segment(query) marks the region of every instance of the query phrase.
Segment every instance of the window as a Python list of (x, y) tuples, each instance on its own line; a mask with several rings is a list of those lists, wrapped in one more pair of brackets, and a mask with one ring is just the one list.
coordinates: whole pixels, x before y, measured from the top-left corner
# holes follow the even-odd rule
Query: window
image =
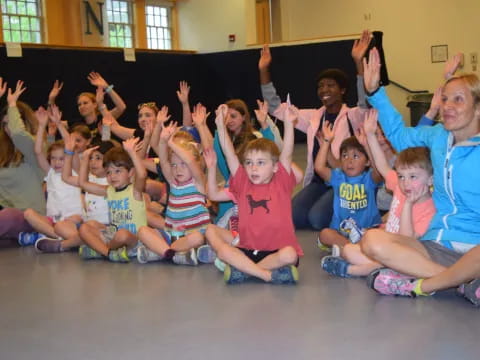
[(106, 0), (107, 7), (108, 31), (109, 45), (113, 47), (132, 48), (133, 46), (133, 28), (132, 3), (128, 0)]
[(42, 21), (40, 0), (0, 0), (1, 6), (3, 26), (3, 37), (5, 42), (17, 42), (38, 43), (42, 43)]
[(151, 4), (146, 5), (146, 16), (147, 36), (148, 48), (153, 49), (172, 49), (171, 13), (170, 6), (166, 6)]

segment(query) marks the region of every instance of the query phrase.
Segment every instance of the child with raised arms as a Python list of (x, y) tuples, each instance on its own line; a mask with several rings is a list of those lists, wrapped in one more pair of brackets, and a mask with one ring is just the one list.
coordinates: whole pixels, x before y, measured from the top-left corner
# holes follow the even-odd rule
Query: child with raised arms
[(138, 244), (137, 233), (139, 229), (147, 224), (147, 218), (143, 192), (145, 187), (146, 171), (141, 160), (137, 154), (138, 138), (132, 138), (123, 142), (123, 148), (112, 148), (103, 157), (103, 167), (105, 168), (108, 185), (94, 183), (88, 180), (88, 163), (91, 155), (98, 147), (88, 148), (82, 157), (79, 178), (79, 184), (85, 192), (107, 197), (109, 213), (109, 226), (94, 220), (89, 220), (80, 226), (80, 235), (83, 242), (88, 246), (80, 248), (80, 256), (85, 259), (100, 258), (105, 257), (114, 262), (129, 262), (129, 256), (135, 256)]
[(303, 252), (295, 236), (291, 213), (291, 195), (297, 180), (291, 168), (294, 139), (293, 125), (297, 112), (287, 107), (284, 144), (281, 153), (273, 141), (266, 139), (255, 139), (247, 144), (243, 153), (242, 160), (238, 158), (226, 128), (225, 121), (228, 109), (227, 105), (223, 104), (217, 110), (216, 124), (220, 143), (231, 174), (229, 190), (237, 201), (239, 209), (239, 240), (238, 248), (232, 245), (234, 238), (233, 232), (210, 224), (207, 230), (207, 238), (217, 255), (226, 265), (224, 272), (224, 281), (229, 284), (242, 282), (252, 276), (271, 283), (282, 284), (296, 283), (298, 279), (298, 261)]

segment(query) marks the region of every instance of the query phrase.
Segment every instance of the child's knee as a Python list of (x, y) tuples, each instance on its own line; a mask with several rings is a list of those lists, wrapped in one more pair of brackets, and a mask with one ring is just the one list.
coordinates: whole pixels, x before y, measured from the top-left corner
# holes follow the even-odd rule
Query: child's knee
[(381, 238), (381, 230), (375, 229), (371, 229), (366, 232), (362, 238), (360, 244), (362, 252), (368, 256), (374, 258), (382, 253), (383, 248)]
[(288, 246), (284, 248), (283, 248), (279, 251), (280, 261), (285, 264), (296, 264), (298, 259), (298, 256), (296, 251), (292, 246)]
[(36, 214), (35, 210), (34, 210), (30, 208), (29, 208), (24, 211), (23, 215), (26, 220), (30, 219)]

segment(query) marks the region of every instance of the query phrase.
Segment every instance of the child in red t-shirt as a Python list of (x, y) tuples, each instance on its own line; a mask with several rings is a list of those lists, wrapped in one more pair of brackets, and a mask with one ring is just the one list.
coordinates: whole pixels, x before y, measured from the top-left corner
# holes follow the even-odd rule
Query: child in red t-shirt
[[(217, 110), (216, 124), (221, 146), (226, 158), (231, 174), (229, 190), (238, 202), (240, 243), (235, 247), (231, 245), (235, 236), (229, 231), (214, 225), (209, 225), (206, 234), (207, 239), (221, 260), (225, 263), (224, 280), (229, 284), (242, 282), (252, 275), (267, 282), (281, 284), (296, 283), (298, 279), (298, 259), (303, 253), (296, 239), (291, 212), (291, 195), (297, 181), (292, 170), (292, 157), (294, 141), (293, 123), (296, 118), (296, 111), (292, 107), (286, 110), (284, 143), (281, 154), (274, 142), (262, 138), (251, 141), (239, 156), (243, 160), (241, 164), (225, 127), (227, 106), (222, 103)], [(209, 186), (209, 197), (216, 198), (216, 190)]]

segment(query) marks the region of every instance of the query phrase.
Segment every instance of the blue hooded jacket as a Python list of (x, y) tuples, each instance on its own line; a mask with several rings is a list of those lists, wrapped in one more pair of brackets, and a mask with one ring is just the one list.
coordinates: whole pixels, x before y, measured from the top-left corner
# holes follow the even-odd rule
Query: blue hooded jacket
[(368, 99), (372, 106), (378, 110), (380, 123), (386, 136), (397, 151), (416, 146), (424, 146), (430, 148), (433, 171), (433, 182), (434, 186), (433, 199), (437, 212), (433, 218), (427, 231), (420, 240), (431, 240), (439, 242), (446, 247), (452, 249), (451, 241), (471, 245), (480, 245), (480, 133), (467, 140), (454, 144), (454, 138), (452, 133), (439, 124), (432, 127), (426, 126), (415, 128), (405, 126), (402, 119), (401, 115), (390, 102), (384, 88), (381, 88)]

